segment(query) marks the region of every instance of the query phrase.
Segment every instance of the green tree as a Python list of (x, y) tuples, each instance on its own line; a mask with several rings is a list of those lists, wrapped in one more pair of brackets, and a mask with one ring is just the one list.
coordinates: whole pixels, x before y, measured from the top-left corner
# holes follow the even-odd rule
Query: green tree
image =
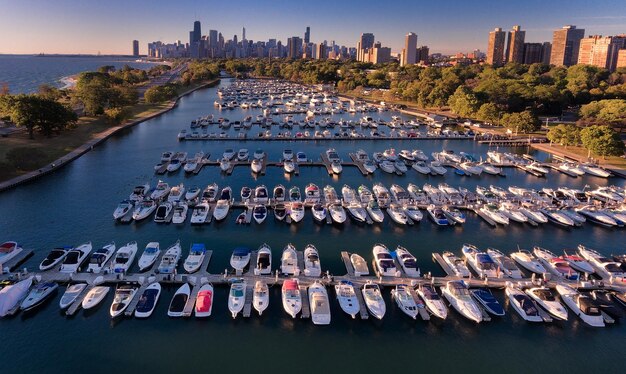
[(557, 143), (566, 147), (571, 146), (579, 145), (581, 142), (581, 128), (575, 125), (569, 124), (560, 124), (555, 126), (551, 127), (547, 133), (547, 138), (552, 142)]
[(540, 123), (537, 117), (532, 112), (528, 111), (516, 113), (507, 113), (503, 115), (501, 121), (502, 125), (513, 131), (517, 132), (528, 133), (536, 131), (540, 129)]
[(619, 126), (623, 131), (623, 128), (626, 123), (626, 100), (618, 99), (610, 99), (604, 100), (594, 101), (581, 107), (580, 112), (581, 118), (583, 122), (591, 124), (606, 124), (614, 126)]
[(481, 105), (476, 115), (477, 118), (488, 123), (495, 124), (500, 124), (500, 120), (502, 116), (502, 112), (499, 108), (495, 103), (486, 103)]
[(19, 95), (13, 98), (12, 105), (8, 114), (11, 121), (17, 126), (26, 128), (31, 139), (35, 138), (33, 133), (37, 130), (41, 131), (44, 135), (50, 137), (53, 132), (57, 132), (63, 129), (68, 125), (75, 122), (77, 118), (76, 114), (68, 108), (56, 101), (40, 97), (37, 95)]
[(581, 130), (581, 139), (583, 146), (595, 155), (604, 157), (611, 156), (619, 156), (623, 155), (626, 148), (618, 133), (608, 126), (593, 125), (585, 128)]
[(465, 86), (459, 86), (454, 93), (448, 100), (448, 104), (451, 110), (457, 114), (464, 117), (473, 117), (480, 108), (480, 103), (478, 99), (471, 89)]

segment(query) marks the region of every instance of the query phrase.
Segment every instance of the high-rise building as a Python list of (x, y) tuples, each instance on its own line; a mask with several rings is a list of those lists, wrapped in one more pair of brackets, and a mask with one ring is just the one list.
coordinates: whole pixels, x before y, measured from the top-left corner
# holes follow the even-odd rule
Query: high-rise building
[(246, 31), (245, 27), (243, 27), (242, 34), (242, 40), (246, 40)]
[(603, 37), (600, 34), (581, 39), (578, 58), (577, 62), (580, 64), (588, 64), (614, 71), (616, 69), (618, 54), (619, 50), (626, 47), (626, 35), (611, 36)]
[(542, 63), (542, 55), (543, 43), (524, 43), (524, 57), (522, 62), (525, 64)]
[(508, 39), (505, 58), (506, 58), (506, 62), (523, 63), (524, 59), (524, 49), (525, 31), (523, 31), (519, 25), (515, 25), (517, 26), (513, 26), (512, 30), (508, 32)]
[(426, 63), (428, 63), (429, 59), (429, 50), (428, 46), (422, 46), (418, 48), (417, 47), (416, 58), (417, 62)]
[(201, 40), (201, 25), (200, 21), (195, 21), (194, 24), (193, 30), (190, 34), (190, 44), (197, 42)]
[(375, 39), (374, 34), (370, 33), (362, 33), (360, 38), (357, 44), (357, 60), (360, 61), (364, 61), (364, 55), (367, 50), (373, 47)]
[(578, 56), (580, 45), (580, 41), (584, 36), (585, 29), (577, 29), (576, 26), (570, 25), (566, 25), (561, 29), (553, 31), (553, 40), (551, 50), (551, 54), (550, 63), (557, 66), (570, 66), (576, 64), (578, 60)]
[(133, 46), (133, 56), (139, 56), (139, 41), (137, 40), (133, 40), (132, 44)]
[(489, 33), (489, 39), (487, 53), (487, 57), (486, 62), (491, 65), (498, 66), (502, 65), (504, 62), (504, 53), (505, 39), (506, 33), (500, 28), (496, 28)]
[(619, 68), (626, 67), (626, 49), (622, 49), (618, 51), (618, 55), (616, 64), (616, 68)]
[(551, 54), (552, 44), (549, 42), (543, 42), (542, 45), (541, 59), (541, 63), (548, 65), (550, 64)]
[(417, 34), (410, 32), (405, 37), (405, 45), (402, 54), (401, 66), (409, 65), (417, 63), (416, 57), (417, 47)]
[(296, 36), (293, 37), (289, 38), (288, 37), (287, 48), (288, 58), (293, 59), (298, 59), (302, 57), (302, 39)]
[(326, 45), (323, 43), (321, 43), (317, 45), (316, 58), (321, 60), (322, 59), (327, 59), (327, 52)]
[(310, 27), (308, 26), (307, 25), (306, 30), (304, 36), (304, 42), (305, 44), (309, 44), (310, 42)]

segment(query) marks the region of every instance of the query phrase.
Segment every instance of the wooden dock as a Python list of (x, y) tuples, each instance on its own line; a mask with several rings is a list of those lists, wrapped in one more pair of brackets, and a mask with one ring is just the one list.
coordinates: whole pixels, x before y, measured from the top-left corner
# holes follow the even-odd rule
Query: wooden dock
[(148, 278), (140, 287), (124, 312), (125, 316), (129, 317), (133, 315), (134, 313), (140, 298), (146, 289), (153, 281), (149, 280), (152, 278)]
[(364, 176), (371, 174), (370, 172), (366, 170), (362, 161), (357, 157), (356, 153), (349, 153), (349, 156), (352, 160), (354, 164)]
[(448, 276), (455, 277), (456, 275), (454, 271), (452, 269), (444, 260), (442, 256), (438, 253), (432, 253), (432, 257), (434, 261), (440, 265), (440, 266)]
[(491, 226), (494, 227), (498, 226), (497, 225), (496, 222), (492, 220), (492, 219), (482, 212), (477, 208), (471, 210), (478, 215), (480, 217), (487, 223)]
[(355, 275), (354, 269), (352, 264), (350, 260), (350, 254), (346, 251), (342, 251), (341, 253), (341, 257), (345, 267), (346, 267), (347, 274), (352, 277), (356, 276)]
[[(430, 316), (425, 307), (420, 307), (417, 308), (418, 312), (418, 314), (422, 320), (426, 321), (430, 321)], [(414, 287), (410, 284), (408, 288), (411, 295), (415, 301), (417, 305), (424, 304), (420, 297), (419, 297), (415, 291)]]
[(251, 315), (253, 298), (254, 294), (254, 285), (247, 283), (246, 286), (244, 305), (242, 313), (243, 318), (249, 318)]
[(323, 166), (327, 168), (326, 169), (329, 175), (333, 175), (334, 173), (332, 169), (331, 163), (327, 156), (325, 152), (324, 152), (320, 154)]
[(362, 286), (358, 284), (354, 284), (356, 299), (358, 300), (359, 306), (359, 314), (362, 320), (366, 320), (369, 319), (369, 315), (365, 301), (361, 290)]
[(27, 260), (34, 255), (34, 251), (30, 249), (22, 249), (22, 251), (14, 257), (5, 263), (0, 264), (0, 274), (3, 274), (4, 269), (8, 268), (9, 272), (13, 271), (19, 266)]

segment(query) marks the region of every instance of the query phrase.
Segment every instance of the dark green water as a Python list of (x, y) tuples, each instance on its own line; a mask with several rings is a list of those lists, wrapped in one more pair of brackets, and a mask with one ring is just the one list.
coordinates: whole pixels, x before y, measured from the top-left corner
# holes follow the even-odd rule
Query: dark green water
[[(332, 325), (318, 328), (307, 320), (290, 320), (281, 308), (279, 290), (274, 288), (270, 306), (263, 316), (232, 320), (227, 308), (227, 288), (217, 288), (213, 316), (206, 320), (174, 320), (166, 318), (166, 309), (175, 288), (166, 289), (154, 315), (148, 320), (128, 319), (112, 322), (107, 314), (113, 293), (96, 309), (67, 319), (58, 309), (58, 296), (34, 312), (0, 320), (2, 372), (69, 372), (79, 370), (129, 372), (193, 372), (257, 370), (261, 372), (376, 372), (396, 370), (477, 371), (525, 372), (529, 370), (561, 372), (618, 371), (625, 357), (623, 324), (601, 329), (588, 328), (570, 313), (570, 322), (535, 325), (526, 323), (510, 309), (504, 318), (476, 326), (452, 312), (446, 321), (411, 321), (394, 306), (386, 289), (387, 313), (382, 322), (354, 320), (342, 313), (331, 290)], [(119, 245), (136, 239), (141, 249), (150, 241), (159, 241), (163, 247), (180, 238), (185, 251), (192, 242), (203, 242), (214, 251), (209, 270), (223, 273), (234, 246), (245, 245), (255, 248), (265, 241), (273, 248), (275, 265), (285, 244), (292, 241), (301, 250), (307, 242), (317, 245), (324, 268), (335, 274), (344, 274), (340, 250), (356, 251), (369, 260), (373, 243), (381, 242), (392, 248), (401, 243), (415, 254), (423, 271), (443, 275), (430, 258), (433, 251), (452, 250), (459, 252), (462, 243), (490, 246), (509, 252), (519, 245), (527, 248), (537, 244), (557, 252), (582, 243), (607, 254), (625, 252), (626, 230), (611, 230), (589, 224), (569, 231), (549, 224), (536, 228), (514, 224), (506, 228), (493, 229), (471, 214), (464, 227), (439, 228), (426, 219), (414, 227), (399, 228), (387, 220), (380, 226), (359, 226), (348, 222), (342, 227), (316, 225), (309, 212), (300, 224), (291, 226), (268, 219), (263, 225), (237, 226), (232, 212), (225, 222), (200, 227), (157, 225), (150, 220), (137, 224), (115, 224), (110, 216), (117, 203), (129, 195), (134, 185), (157, 180), (151, 169), (164, 150), (185, 150), (191, 155), (201, 149), (212, 153), (212, 160), (226, 148), (262, 148), (276, 161), (285, 147), (316, 157), (328, 147), (335, 147), (346, 160), (349, 152), (361, 148), (371, 152), (393, 146), (397, 149), (420, 148), (428, 154), (443, 148), (485, 155), (488, 148), (470, 141), (368, 142), (218, 142), (176, 142), (176, 134), (194, 118), (211, 112), (235, 120), (244, 118), (240, 110), (219, 114), (213, 107), (217, 88), (210, 88), (183, 98), (176, 110), (121, 133), (58, 172), (28, 185), (0, 194), (0, 231), (2, 240), (16, 240), (37, 252), (25, 265), (34, 270), (51, 247), (92, 241), (95, 248), (114, 240)], [(183, 172), (161, 178), (171, 183), (206, 186), (210, 182), (232, 186), (237, 196), (242, 185), (298, 185), (302, 190), (310, 182), (336, 186), (382, 183), (446, 183), (473, 189), (477, 184), (520, 185), (531, 187), (624, 184), (621, 179), (571, 178), (553, 173), (543, 180), (510, 169), (506, 178), (484, 176), (468, 179), (449, 173), (444, 178), (424, 177), (411, 170), (406, 177), (390, 176), (377, 172), (374, 177), (364, 177), (354, 168), (345, 168), (339, 179), (328, 176), (323, 168), (301, 169), (300, 175), (286, 180), (282, 170), (269, 168), (267, 174), (254, 180), (248, 168), (236, 168), (232, 176), (221, 176), (217, 167), (209, 167), (196, 176), (185, 177)], [(390, 117), (393, 113), (373, 114), (373, 118)], [(502, 303), (505, 297), (500, 291), (496, 295)]]

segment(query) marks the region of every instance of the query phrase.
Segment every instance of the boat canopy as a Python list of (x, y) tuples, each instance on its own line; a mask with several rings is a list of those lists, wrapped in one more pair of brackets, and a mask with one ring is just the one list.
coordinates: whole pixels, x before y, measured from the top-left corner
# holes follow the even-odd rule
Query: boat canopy
[(196, 253), (202, 253), (206, 251), (206, 248), (204, 244), (200, 243), (193, 243), (190, 251), (192, 253), (198, 254)]
[(238, 247), (234, 249), (233, 254), (235, 256), (246, 256), (250, 253), (250, 249), (245, 247)]

